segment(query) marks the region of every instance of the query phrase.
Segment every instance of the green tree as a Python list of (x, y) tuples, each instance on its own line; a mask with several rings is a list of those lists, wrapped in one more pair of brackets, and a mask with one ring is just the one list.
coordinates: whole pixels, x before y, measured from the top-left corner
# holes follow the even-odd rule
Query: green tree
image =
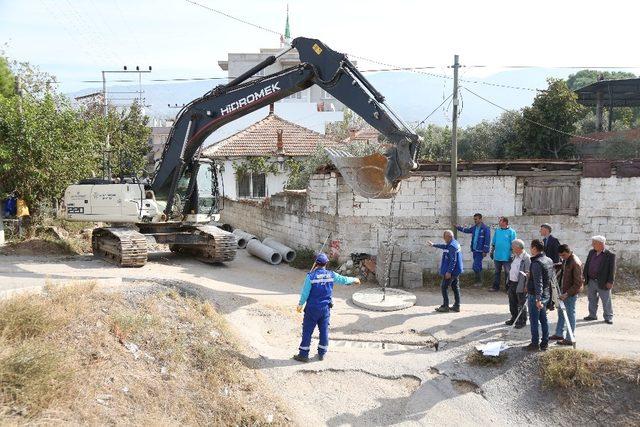
[(433, 124), (429, 124), (428, 126), (419, 128), (415, 131), (424, 139), (420, 150), (420, 157), (422, 160), (433, 161), (447, 161), (450, 159), (451, 149), (451, 131), (448, 126), (444, 127)]
[(345, 109), (343, 113), (343, 118), (341, 121), (328, 123), (325, 129), (325, 135), (329, 138), (336, 141), (342, 141), (349, 137), (350, 131), (351, 129), (359, 130), (366, 126), (366, 121), (349, 109)]
[(149, 117), (143, 114), (138, 102), (134, 102), (130, 107), (119, 110), (114, 107), (109, 107), (106, 120), (99, 116), (94, 118), (100, 123), (100, 135), (105, 136), (105, 122), (107, 127), (106, 131), (109, 136), (109, 156), (112, 175), (119, 176), (139, 176), (145, 168), (149, 151), (149, 139), (151, 130), (148, 125)]
[(576, 102), (577, 95), (569, 88), (564, 80), (549, 79), (547, 90), (538, 94), (530, 107), (526, 107), (522, 110), (522, 114), (517, 123), (517, 139), (506, 145), (506, 156), (512, 158), (564, 158), (571, 157), (574, 153), (574, 147), (569, 142), (570, 134), (576, 133), (576, 123), (587, 114), (587, 109)]
[(635, 74), (629, 72), (617, 71), (603, 71), (584, 69), (570, 75), (567, 79), (567, 85), (570, 90), (576, 90), (583, 87), (598, 81), (598, 76), (602, 75), (605, 80), (636, 78)]
[(15, 78), (11, 69), (8, 61), (0, 50), (0, 96), (5, 97), (10, 97), (14, 95), (15, 82)]
[(36, 213), (39, 205), (43, 202), (60, 198), (68, 185), (81, 179), (93, 176), (98, 172), (98, 136), (95, 122), (83, 120), (77, 111), (70, 106), (51, 95), (45, 95), (41, 100), (27, 94), (22, 97), (0, 98), (0, 173), (1, 192), (5, 193), (17, 189)]

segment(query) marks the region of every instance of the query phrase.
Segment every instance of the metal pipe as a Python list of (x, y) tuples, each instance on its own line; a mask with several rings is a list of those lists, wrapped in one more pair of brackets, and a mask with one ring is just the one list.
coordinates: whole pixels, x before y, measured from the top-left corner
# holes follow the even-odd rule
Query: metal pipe
[(282, 257), (277, 251), (270, 247), (263, 244), (257, 239), (253, 239), (248, 242), (246, 247), (248, 252), (252, 255), (257, 257), (261, 259), (274, 265), (280, 264), (282, 261)]
[(255, 236), (240, 229), (234, 229), (232, 233), (236, 236), (238, 243), (238, 247), (242, 249), (246, 248), (247, 244), (253, 239), (257, 239), (256, 236)]
[(287, 246), (277, 241), (270, 237), (266, 237), (262, 242), (263, 244), (272, 248), (278, 252), (282, 257), (284, 261), (288, 263), (292, 262), (296, 258), (296, 251)]

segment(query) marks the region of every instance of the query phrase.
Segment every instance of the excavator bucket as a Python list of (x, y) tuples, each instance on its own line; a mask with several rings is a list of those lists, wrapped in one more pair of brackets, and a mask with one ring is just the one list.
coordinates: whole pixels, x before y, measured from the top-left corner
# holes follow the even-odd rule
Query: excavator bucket
[(366, 198), (383, 199), (391, 198), (397, 192), (398, 187), (389, 182), (387, 178), (387, 170), (388, 158), (382, 154), (376, 153), (362, 157), (357, 157), (345, 151), (332, 148), (324, 148), (337, 168), (346, 182), (356, 194)]

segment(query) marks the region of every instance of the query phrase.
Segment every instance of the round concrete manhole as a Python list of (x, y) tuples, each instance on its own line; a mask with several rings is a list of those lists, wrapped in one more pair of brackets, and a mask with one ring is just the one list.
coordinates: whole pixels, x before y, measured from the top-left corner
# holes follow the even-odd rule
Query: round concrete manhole
[(373, 311), (392, 311), (404, 309), (411, 307), (416, 304), (416, 296), (408, 292), (388, 287), (384, 293), (383, 288), (373, 288), (371, 289), (366, 289), (357, 292), (352, 295), (352, 300), (355, 305)]

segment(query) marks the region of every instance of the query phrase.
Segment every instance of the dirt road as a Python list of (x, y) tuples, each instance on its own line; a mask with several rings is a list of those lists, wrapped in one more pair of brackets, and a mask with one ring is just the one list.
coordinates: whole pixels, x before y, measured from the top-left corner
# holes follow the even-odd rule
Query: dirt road
[[(273, 388), (290, 406), (298, 423), (306, 425), (367, 425), (447, 423), (516, 425), (550, 422), (550, 418), (545, 412), (531, 410), (532, 406), (548, 399), (540, 390), (536, 373), (527, 371), (528, 355), (517, 348), (509, 350), (509, 358), (505, 369), (471, 367), (464, 359), (475, 343), (494, 339), (504, 332), (507, 309), (506, 295), (477, 290), (463, 289), (462, 313), (437, 314), (432, 309), (442, 301), (436, 290), (418, 290), (416, 307), (397, 312), (383, 313), (364, 311), (348, 302), (354, 287), (336, 288), (335, 306), (332, 312), (330, 353), (325, 361), (302, 364), (290, 360), (298, 345), (302, 317), (294, 312), (304, 272), (283, 265), (272, 267), (240, 250), (237, 260), (225, 266), (212, 266), (168, 253), (154, 253), (145, 267), (138, 269), (119, 269), (90, 257), (49, 258), (37, 257), (0, 256), (0, 293), (41, 286), (46, 282), (67, 281), (71, 279), (94, 279), (115, 284), (141, 279), (187, 288), (214, 300), (246, 345), (249, 362), (265, 373)], [(640, 299), (619, 297), (614, 300), (615, 324), (578, 322), (578, 348), (619, 356), (640, 358)], [(526, 344), (529, 337), (528, 329), (514, 331), (508, 342), (514, 347)], [(578, 318), (586, 315), (586, 297), (578, 301)], [(568, 426), (573, 421), (554, 414), (551, 420)], [(555, 325), (556, 313), (550, 313), (550, 317)], [(439, 342), (439, 352), (434, 349), (434, 342)]]

